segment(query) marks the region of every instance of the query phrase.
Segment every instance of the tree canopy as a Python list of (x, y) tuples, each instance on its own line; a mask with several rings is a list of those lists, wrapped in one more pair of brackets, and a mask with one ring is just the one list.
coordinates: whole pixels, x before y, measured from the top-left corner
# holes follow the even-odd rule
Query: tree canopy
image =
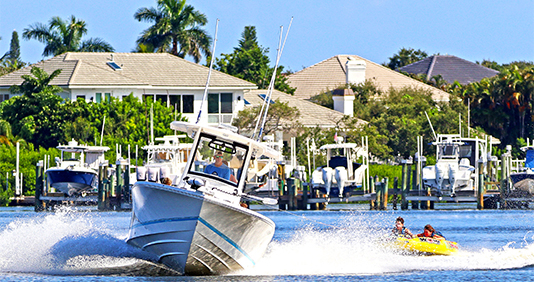
[[(234, 52), (230, 54), (221, 54), (221, 58), (216, 58), (215, 69), (223, 72), (243, 79), (256, 84), (260, 89), (264, 89), (268, 88), (274, 68), (269, 66), (270, 60), (267, 55), (270, 50), (259, 45), (256, 33), (256, 28), (253, 26), (246, 26), (242, 34), (242, 38), (239, 42), (239, 46), (234, 48)], [(277, 68), (274, 88), (281, 91), (289, 94), (293, 94), (295, 90), (288, 85), (286, 76), (283, 65)]]
[(85, 21), (77, 19), (72, 15), (68, 20), (64, 20), (58, 17), (52, 17), (48, 25), (40, 23), (36, 23), (24, 29), (23, 38), (28, 40), (35, 39), (45, 44), (45, 48), (43, 52), (43, 56), (58, 55), (67, 52), (113, 52), (114, 48), (107, 42), (100, 38), (90, 38), (86, 40), (82, 40), (82, 38), (87, 32), (87, 26)]
[(412, 48), (406, 48), (402, 47), (396, 54), (389, 58), (389, 62), (383, 64), (391, 69), (395, 70), (399, 68), (421, 60), (429, 56), (426, 52), (419, 49), (415, 50)]
[(481, 127), (488, 133), (501, 139), (501, 145), (516, 144), (518, 139), (522, 139), (531, 138), (534, 133), (534, 123), (532, 111), (534, 92), (534, 67), (530, 64), (517, 64), (503, 67), (501, 73), (495, 77), (483, 79), (479, 82), (472, 83), (467, 85), (461, 85), (457, 83), (449, 86), (449, 91), (461, 99), (465, 105), (470, 105), (471, 113), (471, 121), (472, 125)]
[(20, 54), (20, 46), (18, 34), (16, 31), (13, 31), (11, 40), (10, 44), (10, 48), (0, 59), (0, 76), (14, 71), (19, 69), (25, 67), (25, 63), (21, 61)]
[[(157, 7), (141, 8), (134, 14), (134, 18), (140, 21), (144, 21), (154, 23), (143, 32), (137, 42), (146, 46), (144, 50), (154, 50), (160, 52), (169, 52), (174, 55), (184, 58), (187, 55), (192, 56), (196, 63), (200, 62), (203, 53), (207, 57), (212, 55), (209, 49), (211, 42), (211, 38), (201, 27), (205, 26), (208, 21), (204, 14), (196, 10), (190, 5), (186, 5), (186, 0), (157, 0)], [(139, 50), (143, 50), (142, 45)]]
[[(297, 119), (300, 115), (299, 109), (289, 106), (287, 102), (283, 102), (276, 100), (273, 104), (269, 106), (263, 131), (263, 136), (268, 135), (278, 130), (286, 132), (298, 132), (301, 126)], [(242, 134), (248, 134), (253, 132), (256, 126), (258, 118), (263, 118), (259, 116), (261, 108), (260, 106), (246, 108), (238, 112), (238, 116), (233, 120), (232, 124), (240, 129)]]

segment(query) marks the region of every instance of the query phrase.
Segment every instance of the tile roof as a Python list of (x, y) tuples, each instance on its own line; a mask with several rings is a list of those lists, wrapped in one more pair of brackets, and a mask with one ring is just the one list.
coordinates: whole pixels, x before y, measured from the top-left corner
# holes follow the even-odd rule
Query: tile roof
[(497, 71), (469, 61), (450, 55), (433, 55), (435, 56), (428, 57), (422, 60), (400, 68), (398, 69), (404, 72), (416, 74), (425, 74), (429, 80), (432, 76), (440, 75), (450, 84), (456, 81), (463, 85), (479, 81), (487, 77), (492, 77), (500, 73)]
[[(21, 75), (29, 74), (32, 66), (42, 67), (48, 74), (57, 69), (63, 69), (62, 73), (53, 80), (51, 84), (62, 86), (110, 86), (173, 87), (205, 87), (209, 68), (166, 53), (114, 53), (68, 52), (0, 77), (0, 87), (8, 87), (12, 85), (22, 83)], [(249, 89), (255, 89), (256, 85), (241, 79), (213, 70), (210, 80), (210, 87), (237, 87)], [(115, 70), (106, 63), (112, 60), (112, 56), (114, 62), (121, 66), (122, 70)]]
[[(314, 127), (316, 126), (328, 128), (333, 128), (343, 118), (344, 114), (334, 110), (293, 96), (277, 90), (273, 90), (271, 99), (274, 101), (287, 102), (290, 107), (296, 107), (300, 113), (298, 120), (304, 127)], [(261, 106), (263, 99), (259, 95), (268, 93), (268, 90), (262, 89), (258, 89), (254, 90), (246, 91), (244, 95), (245, 100), (249, 102), (253, 106)], [(367, 123), (366, 121), (360, 119), (359, 123), (362, 124)]]
[(364, 60), (366, 64), (365, 79), (373, 81), (381, 91), (386, 92), (392, 87), (396, 88), (413, 87), (430, 90), (433, 94), (433, 100), (449, 100), (450, 95), (446, 92), (406, 76), (398, 72), (355, 55), (337, 55), (288, 76), (288, 82), (291, 87), (297, 87), (294, 96), (303, 99), (308, 99), (313, 96), (336, 88), (342, 86), (346, 83), (346, 73), (345, 64), (349, 57), (354, 60)]

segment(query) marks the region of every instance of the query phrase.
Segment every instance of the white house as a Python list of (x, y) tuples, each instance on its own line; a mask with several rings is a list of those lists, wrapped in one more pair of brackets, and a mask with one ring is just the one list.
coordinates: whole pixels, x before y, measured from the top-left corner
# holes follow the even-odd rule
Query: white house
[[(73, 100), (83, 99), (89, 102), (100, 102), (111, 97), (120, 99), (132, 93), (137, 98), (159, 100), (175, 108), (191, 121), (196, 121), (200, 107), (207, 79), (209, 68), (166, 53), (106, 53), (68, 52), (0, 77), (0, 102), (13, 96), (9, 91), (9, 87), (13, 85), (20, 85), (23, 81), (21, 75), (30, 74), (31, 67), (35, 66), (43, 69), (49, 74), (58, 69), (62, 69), (61, 74), (52, 80), (50, 84), (59, 86), (64, 90), (59, 95), (65, 99)], [(254, 84), (246, 81), (214, 70), (210, 79), (208, 99), (203, 105), (202, 122), (215, 123), (231, 123), (233, 119), (244, 106), (244, 92), (258, 87)]]

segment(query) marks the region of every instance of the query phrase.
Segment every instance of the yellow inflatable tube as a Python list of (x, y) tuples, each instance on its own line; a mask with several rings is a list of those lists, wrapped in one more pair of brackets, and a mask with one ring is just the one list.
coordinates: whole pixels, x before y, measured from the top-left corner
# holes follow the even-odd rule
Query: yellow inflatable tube
[(446, 239), (440, 239), (425, 237), (416, 237), (412, 238), (402, 237), (398, 237), (397, 240), (393, 243), (396, 248), (420, 254), (429, 255), (451, 255), (457, 253), (459, 249), (457, 243), (445, 240)]

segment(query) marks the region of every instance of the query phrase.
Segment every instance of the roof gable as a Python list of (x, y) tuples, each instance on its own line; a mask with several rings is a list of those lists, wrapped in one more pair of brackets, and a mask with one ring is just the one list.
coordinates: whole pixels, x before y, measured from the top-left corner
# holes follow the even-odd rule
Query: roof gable
[(404, 72), (416, 74), (425, 74), (428, 80), (434, 76), (441, 75), (444, 80), (450, 84), (456, 81), (463, 85), (479, 81), (487, 77), (492, 77), (500, 73), (497, 71), (469, 61), (450, 55), (433, 55), (435, 56), (428, 57), (422, 60), (400, 68), (398, 69)]
[(337, 55), (312, 66), (295, 73), (288, 76), (288, 82), (291, 87), (296, 87), (295, 96), (302, 99), (308, 99), (316, 95), (326, 91), (330, 91), (346, 83), (346, 74), (345, 63), (350, 58), (354, 60), (362, 60), (366, 61), (365, 79), (373, 81), (381, 91), (386, 92), (392, 87), (397, 88), (410, 87), (421, 88), (433, 92), (433, 100), (449, 100), (450, 95), (446, 92), (406, 76), (381, 65), (355, 55)]

